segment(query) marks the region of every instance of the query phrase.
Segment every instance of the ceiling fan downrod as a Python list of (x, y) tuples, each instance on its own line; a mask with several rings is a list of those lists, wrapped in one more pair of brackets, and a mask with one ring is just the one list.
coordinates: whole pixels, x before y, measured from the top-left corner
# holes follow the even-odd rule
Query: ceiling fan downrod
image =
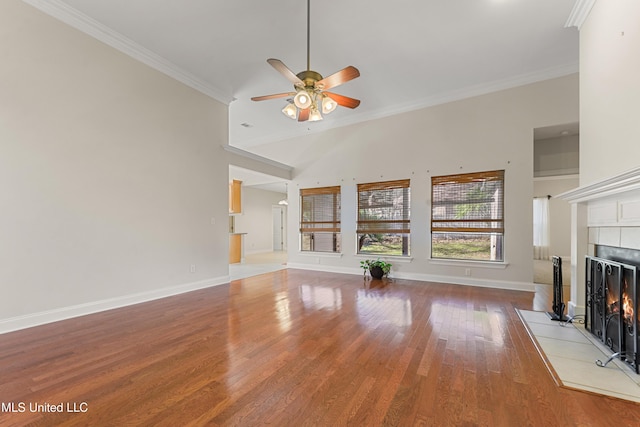
[(310, 71), (310, 0), (307, 0), (307, 71)]
[(289, 118), (296, 119), (300, 122), (322, 120), (321, 112), (325, 114), (332, 112), (338, 105), (352, 109), (358, 107), (360, 100), (326, 91), (354, 79), (360, 76), (359, 70), (351, 65), (327, 77), (323, 76), (310, 68), (310, 0), (307, 0), (307, 65), (306, 70), (296, 74), (289, 69), (282, 61), (271, 57), (266, 61), (294, 85), (294, 92), (287, 92), (250, 98), (254, 101), (258, 101), (281, 98), (294, 97), (282, 111)]

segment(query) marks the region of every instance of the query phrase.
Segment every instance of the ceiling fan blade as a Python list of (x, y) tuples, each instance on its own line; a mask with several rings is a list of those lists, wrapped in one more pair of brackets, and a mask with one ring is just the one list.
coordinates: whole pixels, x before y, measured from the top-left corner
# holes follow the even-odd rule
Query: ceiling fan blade
[(286, 78), (296, 86), (304, 87), (304, 82), (294, 73), (281, 61), (277, 59), (271, 58), (266, 61)]
[(353, 109), (359, 106), (360, 100), (341, 95), (329, 92), (322, 92), (328, 96), (341, 106)]
[(288, 92), (286, 93), (282, 93), (263, 96), (253, 97), (250, 99), (253, 101), (260, 101), (273, 99), (282, 98), (295, 95), (295, 92)]
[(353, 66), (349, 66), (315, 83), (315, 87), (318, 89), (323, 90), (329, 89), (345, 83), (360, 76), (359, 70)]
[(298, 121), (301, 122), (307, 121), (309, 117), (310, 111), (310, 109), (308, 108), (306, 109), (301, 109), (298, 114)]

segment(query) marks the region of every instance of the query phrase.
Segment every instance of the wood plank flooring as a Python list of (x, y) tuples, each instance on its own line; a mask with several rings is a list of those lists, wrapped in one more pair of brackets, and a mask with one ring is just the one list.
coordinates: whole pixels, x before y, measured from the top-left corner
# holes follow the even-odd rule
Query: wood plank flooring
[[(0, 335), (0, 426), (81, 426), (256, 426), (394, 426), (640, 426), (640, 405), (628, 402), (558, 387), (549, 374), (514, 309), (544, 309), (531, 293), (402, 280), (366, 282), (361, 276), (324, 273), (289, 269), (270, 273), (195, 292), (12, 333)], [(31, 407), (55, 408), (62, 402), (64, 412), (32, 412)]]

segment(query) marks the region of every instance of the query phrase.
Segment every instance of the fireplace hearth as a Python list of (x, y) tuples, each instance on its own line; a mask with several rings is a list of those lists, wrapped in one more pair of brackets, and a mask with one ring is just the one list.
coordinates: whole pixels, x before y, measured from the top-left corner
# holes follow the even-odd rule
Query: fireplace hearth
[(613, 352), (611, 356), (607, 362), (597, 361), (598, 365), (604, 366), (616, 357), (625, 362), (638, 374), (640, 374), (640, 357), (639, 352), (640, 346), (638, 330), (640, 329), (640, 314), (638, 308), (638, 294), (640, 286), (638, 282), (638, 264), (634, 262), (640, 254), (640, 251), (621, 248), (605, 247), (598, 246), (595, 253), (600, 256), (586, 258), (586, 303), (585, 328)]

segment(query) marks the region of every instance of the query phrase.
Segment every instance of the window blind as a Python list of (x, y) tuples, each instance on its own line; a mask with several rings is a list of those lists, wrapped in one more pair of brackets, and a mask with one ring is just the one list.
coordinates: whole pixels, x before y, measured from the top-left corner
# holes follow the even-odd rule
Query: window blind
[(410, 180), (403, 180), (358, 184), (357, 188), (358, 194), (358, 209), (357, 234), (397, 233), (408, 234), (410, 230)]
[(432, 211), (431, 228), (432, 232), (487, 233), (504, 233), (504, 170), (493, 171), (432, 177)]
[(325, 187), (306, 189), (300, 189), (301, 205), (301, 209), (300, 232), (304, 233), (323, 232), (330, 232), (339, 233), (341, 228), (340, 221), (341, 216), (340, 211), (340, 198), (341, 190), (340, 186), (334, 186), (330, 187)]

